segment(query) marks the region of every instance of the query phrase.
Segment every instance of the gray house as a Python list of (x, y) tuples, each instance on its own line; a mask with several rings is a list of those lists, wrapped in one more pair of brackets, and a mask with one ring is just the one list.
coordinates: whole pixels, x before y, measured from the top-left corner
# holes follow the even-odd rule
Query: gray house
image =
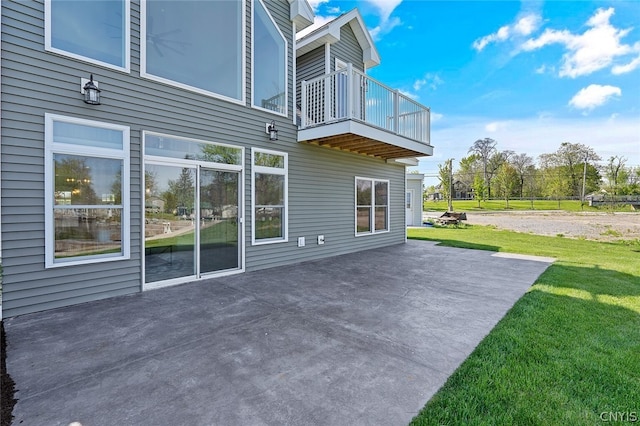
[(229, 274), (234, 274), (405, 242), (405, 165), (415, 165), (417, 156), (433, 155), (429, 137), (429, 109), (370, 78), (366, 72), (381, 61), (359, 13), (354, 10), (296, 40), (296, 33), (312, 24), (313, 12), (305, 0), (252, 0), (196, 2), (119, 0), (91, 2), (35, 0), (1, 2), (1, 212), (0, 216), (3, 277), (3, 317), (12, 316)]

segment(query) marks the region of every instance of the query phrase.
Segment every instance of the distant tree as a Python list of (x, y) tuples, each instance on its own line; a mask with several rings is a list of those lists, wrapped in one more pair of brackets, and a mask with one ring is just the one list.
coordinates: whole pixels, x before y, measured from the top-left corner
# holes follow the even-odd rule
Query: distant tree
[(460, 161), (458, 170), (455, 174), (455, 178), (466, 185), (468, 187), (472, 187), (477, 173), (484, 177), (483, 170), (483, 166), (482, 162), (480, 158), (477, 154), (473, 154), (466, 157), (463, 157)]
[(567, 181), (561, 186), (565, 187), (568, 196), (580, 196), (582, 189), (582, 180), (585, 164), (587, 162), (587, 177), (586, 186), (593, 190), (597, 187), (600, 180), (600, 175), (596, 168), (591, 163), (601, 160), (594, 150), (586, 145), (563, 142), (560, 147), (556, 152), (549, 154), (542, 154), (539, 161), (547, 167), (557, 168), (562, 176)]
[(497, 151), (492, 154), (487, 164), (487, 182), (486, 180), (488, 198), (492, 198), (492, 182), (494, 177), (497, 173), (500, 168), (504, 163), (508, 161), (509, 157), (513, 154), (513, 151), (506, 150), (506, 151), (499, 152)]
[(523, 187), (523, 196), (528, 197), (531, 202), (531, 209), (534, 209), (534, 199), (542, 195), (541, 193), (542, 183), (542, 177), (540, 171), (532, 165), (528, 169), (524, 176), (525, 176)]
[(509, 158), (509, 162), (518, 174), (518, 186), (517, 190), (520, 198), (524, 198), (524, 191), (525, 181), (527, 174), (531, 172), (531, 168), (534, 167), (534, 162), (533, 158), (528, 155), (523, 153), (524, 154), (514, 154)]
[(627, 179), (627, 175), (625, 165), (627, 159), (621, 156), (613, 156), (609, 158), (609, 159), (605, 167), (605, 175), (608, 181), (609, 192), (616, 196), (619, 192), (619, 187), (622, 182), (626, 183)]
[(481, 208), (481, 202), (486, 199), (486, 187), (483, 179), (480, 173), (476, 173), (474, 180), (473, 185), (474, 196), (478, 203), (478, 207)]
[(481, 162), (483, 166), (483, 178), (488, 189), (488, 193), (490, 194), (490, 187), (488, 179), (488, 166), (491, 156), (497, 152), (496, 148), (497, 142), (490, 138), (485, 138), (476, 140), (467, 153), (472, 153), (477, 155)]
[(440, 183), (441, 192), (444, 198), (448, 199), (451, 194), (451, 190), (453, 182), (451, 181), (452, 171), (451, 169), (452, 165), (452, 159), (448, 159), (450, 160), (446, 160), (444, 164), (439, 164), (438, 167), (439, 170), (438, 175)]
[(497, 192), (503, 197), (506, 202), (506, 208), (509, 208), (509, 201), (518, 185), (518, 174), (514, 167), (505, 161), (499, 168), (495, 178), (495, 183), (497, 188)]

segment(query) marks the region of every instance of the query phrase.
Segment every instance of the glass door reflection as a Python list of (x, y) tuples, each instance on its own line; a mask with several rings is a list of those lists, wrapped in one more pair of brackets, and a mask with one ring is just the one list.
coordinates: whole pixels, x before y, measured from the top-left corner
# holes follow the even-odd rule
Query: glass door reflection
[(196, 275), (195, 206), (196, 200), (196, 167), (187, 167), (147, 164), (145, 168), (145, 283), (153, 282), (188, 276)]
[(200, 168), (199, 200), (200, 226), (199, 232), (200, 264), (200, 274), (211, 272), (239, 268), (239, 225), (238, 216), (239, 194), (239, 173)]

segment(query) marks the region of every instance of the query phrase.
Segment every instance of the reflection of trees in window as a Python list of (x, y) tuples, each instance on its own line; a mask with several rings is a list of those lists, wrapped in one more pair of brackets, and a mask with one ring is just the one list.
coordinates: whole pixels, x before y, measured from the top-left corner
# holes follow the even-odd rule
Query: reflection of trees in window
[(241, 164), (241, 160), (240, 156), (242, 151), (237, 148), (218, 145), (206, 144), (201, 144), (201, 152), (202, 156), (200, 159), (205, 161), (224, 164), (235, 164), (233, 165)]
[(176, 203), (177, 213), (180, 215), (190, 214), (192, 211), (194, 203), (194, 187), (193, 170), (188, 168), (183, 168), (177, 180), (169, 180), (168, 184), (169, 188), (169, 194), (164, 194), (170, 196), (165, 198), (169, 198)]
[(55, 183), (56, 199), (60, 198), (71, 199), (71, 204), (78, 205), (92, 205), (99, 204), (91, 179), (91, 171), (90, 167), (86, 165), (86, 159), (77, 157), (63, 156), (54, 155)]
[(122, 171), (119, 169), (114, 177), (114, 181), (111, 186), (111, 192), (113, 199), (109, 201), (113, 204), (118, 205), (122, 204)]

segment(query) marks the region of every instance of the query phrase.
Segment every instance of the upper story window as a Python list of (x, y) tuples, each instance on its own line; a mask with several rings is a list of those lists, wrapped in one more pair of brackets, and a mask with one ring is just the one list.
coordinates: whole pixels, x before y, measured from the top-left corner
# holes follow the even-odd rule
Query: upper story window
[(129, 192), (129, 127), (47, 114), (45, 118), (45, 258), (47, 267), (59, 266), (128, 259), (130, 255)]
[(130, 19), (130, 0), (115, 0), (79, 2), (75, 0), (46, 0), (45, 7), (45, 46), (47, 50), (119, 70), (129, 71)]
[(207, 1), (146, 0), (141, 3), (141, 75), (161, 81), (207, 94), (216, 95), (238, 102), (244, 101), (244, 4), (242, 0)]
[(253, 0), (253, 53), (252, 72), (253, 80), (252, 85), (253, 105), (262, 108), (284, 115), (287, 114), (287, 46), (286, 40), (267, 10), (262, 0)]

